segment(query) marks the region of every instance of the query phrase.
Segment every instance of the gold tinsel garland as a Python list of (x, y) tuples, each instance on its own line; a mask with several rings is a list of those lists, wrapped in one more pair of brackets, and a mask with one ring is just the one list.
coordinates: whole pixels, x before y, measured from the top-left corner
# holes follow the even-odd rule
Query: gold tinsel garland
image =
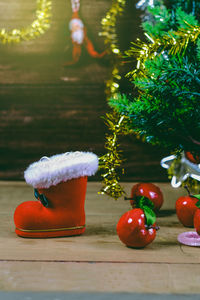
[(50, 0), (37, 0), (37, 3), (36, 18), (31, 24), (25, 28), (17, 29), (13, 29), (8, 31), (5, 29), (0, 29), (0, 41), (2, 44), (13, 43), (18, 43), (22, 41), (28, 41), (36, 38), (42, 34), (50, 27), (51, 7), (52, 4)]
[(174, 55), (178, 53), (180, 54), (184, 54), (189, 42), (196, 42), (200, 34), (200, 26), (194, 26), (187, 23), (188, 29), (180, 29), (176, 32), (172, 32), (168, 33), (161, 37), (157, 38), (150, 36), (146, 33), (144, 34), (150, 42), (144, 42), (137, 38), (136, 43), (132, 42), (132, 47), (124, 53), (129, 57), (133, 57), (137, 59), (137, 65), (136, 69), (132, 71), (127, 74), (128, 77), (145, 76), (144, 72), (145, 70), (145, 63), (147, 59), (152, 59), (156, 56), (162, 54), (166, 50), (168, 50), (168, 53)]
[[(126, 126), (126, 120), (125, 116), (119, 116), (119, 114), (113, 112), (112, 114), (106, 114), (106, 124), (110, 133), (106, 137), (105, 149), (108, 152), (99, 159), (100, 167), (102, 170), (103, 186), (100, 192), (102, 194), (106, 194), (116, 199), (123, 195), (124, 193), (123, 187), (119, 183), (119, 178), (116, 171), (117, 167), (121, 166), (122, 160), (121, 154), (119, 148), (118, 139), (119, 135), (126, 134), (127, 131)], [(109, 80), (106, 81), (106, 95), (108, 100), (111, 96), (115, 97), (119, 89), (119, 82), (121, 78), (119, 73), (119, 69), (122, 63), (121, 61), (122, 55), (118, 45), (118, 40), (116, 30), (116, 25), (117, 19), (124, 9), (127, 0), (112, 0), (111, 6), (105, 17), (101, 20), (102, 26), (102, 32), (98, 34), (104, 37), (104, 42), (107, 47), (108, 54), (112, 65), (112, 69)]]
[(99, 193), (108, 195), (116, 200), (124, 194), (123, 187), (119, 183), (119, 177), (117, 173), (117, 169), (121, 166), (122, 161), (122, 157), (121, 152), (119, 149), (118, 138), (121, 135), (125, 135), (128, 133), (127, 126), (127, 118), (124, 116), (120, 116), (114, 113), (112, 114), (106, 114), (106, 124), (110, 132), (110, 133), (106, 135), (106, 139), (105, 148), (107, 152), (104, 156), (100, 157), (100, 169), (105, 170), (103, 176), (102, 174), (104, 186)]
[(119, 68), (121, 64), (121, 60), (122, 54), (119, 48), (118, 44), (118, 40), (116, 30), (116, 25), (117, 19), (122, 12), (123, 12), (126, 2), (126, 0), (112, 0), (112, 3), (110, 8), (106, 15), (102, 20), (101, 22), (102, 26), (102, 32), (99, 33), (99, 35), (104, 37), (104, 42), (107, 48), (108, 55), (110, 56), (110, 60), (112, 64), (112, 69), (110, 77), (110, 79), (106, 81), (106, 92), (107, 98), (113, 97), (118, 91), (119, 87), (119, 83), (118, 83), (121, 78), (120, 74), (119, 73)]

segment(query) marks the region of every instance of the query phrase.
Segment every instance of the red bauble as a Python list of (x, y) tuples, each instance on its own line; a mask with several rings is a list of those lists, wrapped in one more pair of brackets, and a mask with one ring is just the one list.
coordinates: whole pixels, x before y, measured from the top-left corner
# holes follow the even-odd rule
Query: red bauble
[(163, 203), (163, 195), (159, 187), (158, 188), (155, 184), (149, 183), (138, 183), (132, 187), (131, 194), (131, 198), (130, 202), (133, 208), (135, 204), (135, 198), (139, 196), (143, 196), (147, 198), (153, 202), (154, 206), (154, 210), (157, 211), (160, 209)]
[(138, 248), (142, 248), (149, 244), (150, 243), (155, 239), (156, 233), (155, 224), (153, 224), (153, 229), (150, 225), (149, 229), (145, 224), (145, 217), (144, 212), (141, 208), (137, 208), (129, 211), (122, 215), (118, 222), (117, 227), (117, 233), (120, 239), (123, 243), (129, 247)]
[(194, 226), (196, 230), (196, 231), (200, 236), (200, 210), (198, 207), (194, 215)]
[(178, 198), (176, 202), (176, 213), (179, 220), (185, 227), (193, 227), (194, 225), (193, 221), (196, 210), (198, 209), (196, 205), (198, 199), (189, 195), (185, 196), (183, 196)]
[(192, 154), (192, 153), (188, 151), (184, 153), (186, 154), (185, 155), (187, 159), (191, 162), (195, 164), (199, 164), (200, 162), (200, 156)]

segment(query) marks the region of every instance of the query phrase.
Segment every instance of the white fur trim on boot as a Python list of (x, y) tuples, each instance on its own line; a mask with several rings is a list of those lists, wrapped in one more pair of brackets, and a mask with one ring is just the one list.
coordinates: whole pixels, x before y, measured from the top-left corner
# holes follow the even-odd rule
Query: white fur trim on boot
[(98, 168), (98, 157), (94, 153), (88, 152), (81, 152), (77, 151), (75, 152), (69, 152), (52, 156), (48, 158), (49, 157), (43, 157), (38, 161), (32, 164), (28, 167), (24, 173), (24, 176), (27, 183), (31, 185), (35, 188), (48, 188), (53, 185), (57, 185), (58, 183), (67, 181), (74, 178), (78, 178), (84, 176), (90, 176), (95, 174)]

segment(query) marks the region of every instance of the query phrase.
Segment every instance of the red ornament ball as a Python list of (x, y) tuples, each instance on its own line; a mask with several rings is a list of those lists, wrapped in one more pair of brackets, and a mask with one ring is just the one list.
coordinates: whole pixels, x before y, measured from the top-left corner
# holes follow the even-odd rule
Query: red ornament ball
[(159, 187), (152, 183), (138, 183), (133, 186), (131, 192), (131, 198), (130, 203), (134, 208), (135, 201), (134, 199), (139, 196), (143, 196), (147, 198), (153, 202), (154, 206), (154, 210), (157, 211), (160, 209), (163, 204), (164, 198), (163, 200), (163, 195)]
[(185, 154), (186, 158), (191, 162), (195, 164), (199, 164), (200, 162), (200, 156), (199, 155), (195, 155), (188, 151), (186, 151)]
[(176, 202), (176, 213), (179, 220), (185, 227), (194, 227), (194, 221), (193, 223), (195, 213), (198, 208), (197, 208), (196, 204), (198, 200), (197, 198), (190, 196), (192, 195), (186, 195), (188, 196), (183, 196), (178, 198)]
[(196, 231), (198, 234), (199, 236), (200, 234), (200, 210), (198, 207), (194, 215), (194, 226), (196, 230)]
[(155, 238), (156, 234), (155, 223), (151, 226), (147, 227), (145, 224), (145, 217), (144, 212), (143, 210), (139, 208), (135, 208), (123, 214), (119, 220), (117, 226), (117, 233), (120, 239), (123, 243), (129, 247), (138, 248), (142, 248), (146, 246), (152, 242)]

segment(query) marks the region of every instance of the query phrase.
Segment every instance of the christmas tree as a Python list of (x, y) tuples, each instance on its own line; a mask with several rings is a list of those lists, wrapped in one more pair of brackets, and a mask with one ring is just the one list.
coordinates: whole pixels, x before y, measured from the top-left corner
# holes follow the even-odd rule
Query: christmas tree
[[(169, 149), (170, 153), (180, 153), (183, 151), (191, 153), (193, 157), (200, 157), (200, 70), (199, 66), (200, 58), (200, 2), (197, 0), (173, 0), (163, 1), (161, 0), (149, 1), (142, 0), (138, 2), (137, 6), (145, 11), (142, 20), (142, 24), (146, 41), (142, 42), (139, 38), (134, 42), (126, 53), (129, 62), (133, 62), (133, 67), (127, 75), (131, 80), (133, 85), (134, 91), (133, 95), (129, 95), (119, 94), (109, 100), (109, 105), (117, 112), (121, 115), (127, 116), (129, 129), (144, 139), (145, 141), (155, 145), (161, 145)], [(137, 66), (134, 65), (137, 60)]]
[[(126, 53), (129, 58), (141, 56), (138, 69), (129, 72), (138, 96), (134, 97), (119, 94), (118, 97), (112, 98), (109, 102), (112, 107), (121, 114), (129, 117), (129, 127), (140, 135), (144, 137), (146, 141), (155, 144), (160, 144), (169, 148), (170, 151), (177, 150), (183, 150), (192, 152), (200, 155), (200, 108), (199, 104), (200, 100), (200, 68), (199, 68), (200, 56), (200, 28), (198, 27), (200, 19), (200, 5), (199, 1), (181, 1), (170, 1), (164, 4), (163, 1), (158, 1), (153, 5), (146, 8), (148, 13), (142, 24), (145, 31), (145, 35), (149, 38), (150, 44), (139, 41), (133, 44), (131, 48)], [(144, 55), (145, 48), (146, 46), (146, 54)]]

